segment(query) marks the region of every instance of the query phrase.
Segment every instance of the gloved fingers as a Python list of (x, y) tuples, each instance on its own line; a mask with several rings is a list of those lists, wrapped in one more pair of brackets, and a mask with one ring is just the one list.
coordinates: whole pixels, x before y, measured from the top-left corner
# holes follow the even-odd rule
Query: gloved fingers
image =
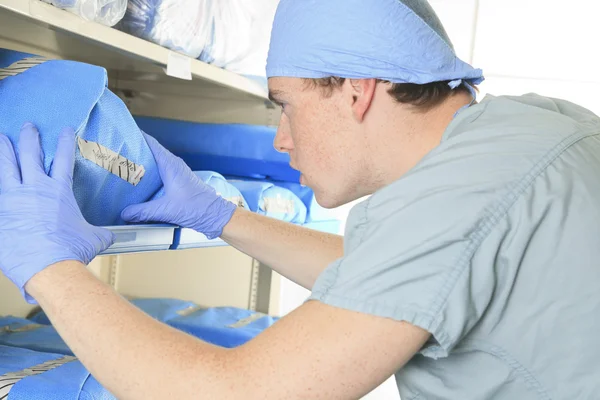
[[(99, 239), (99, 243), (100, 247), (96, 249), (96, 254), (101, 253), (110, 247), (115, 242), (116, 238), (115, 234), (111, 231), (105, 228), (97, 227), (93, 227), (95, 236)], [(92, 261), (93, 260), (89, 260), (88, 263)]]
[(146, 141), (152, 152), (158, 167), (161, 179), (167, 188), (178, 175), (172, 172), (178, 170), (175, 167), (174, 163), (182, 161), (163, 146), (154, 138), (148, 134), (144, 133)]
[(22, 128), (20, 133), (19, 148), (19, 156), (22, 178), (24, 184), (30, 184), (35, 182), (41, 175), (45, 175), (45, 172), (43, 164), (43, 152), (41, 146), (39, 131), (30, 123), (26, 123)]
[(121, 214), (122, 219), (128, 222), (168, 222), (162, 220), (162, 211), (164, 208), (163, 206), (165, 199), (161, 197), (160, 199), (152, 200), (148, 202), (129, 206), (124, 209)]
[(21, 176), (19, 168), (12, 144), (6, 135), (0, 134), (0, 190), (8, 190), (21, 184)]
[(56, 153), (51, 169), (51, 177), (56, 180), (61, 181), (72, 188), (75, 157), (75, 133), (73, 129), (69, 128), (64, 128), (59, 137)]

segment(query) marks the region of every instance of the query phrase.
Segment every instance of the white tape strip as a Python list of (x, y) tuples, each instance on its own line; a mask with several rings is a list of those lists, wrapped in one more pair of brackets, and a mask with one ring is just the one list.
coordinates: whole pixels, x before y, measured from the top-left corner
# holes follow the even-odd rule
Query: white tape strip
[(145, 174), (144, 166), (136, 164), (108, 148), (97, 143), (78, 138), (78, 144), (80, 152), (83, 157), (136, 187), (139, 183)]
[(245, 318), (244, 318), (240, 320), (235, 323), (228, 326), (230, 328), (241, 328), (246, 326), (257, 320), (258, 320), (266, 316), (266, 315), (267, 314), (257, 313)]
[(25, 58), (14, 63), (9, 66), (4, 68), (0, 68), (0, 80), (6, 79), (6, 78), (18, 75), (26, 71), (31, 68), (41, 64), (49, 60), (42, 57), (32, 57), (30, 58)]
[(6, 400), (12, 387), (21, 380), (30, 376), (38, 375), (61, 366), (69, 362), (77, 360), (77, 357), (65, 356), (60, 358), (42, 363), (19, 371), (10, 373), (0, 376), (0, 400)]
[(264, 208), (265, 212), (277, 213), (292, 214), (295, 212), (295, 205), (293, 200), (284, 199), (278, 196), (276, 197), (267, 197), (263, 198), (264, 204)]

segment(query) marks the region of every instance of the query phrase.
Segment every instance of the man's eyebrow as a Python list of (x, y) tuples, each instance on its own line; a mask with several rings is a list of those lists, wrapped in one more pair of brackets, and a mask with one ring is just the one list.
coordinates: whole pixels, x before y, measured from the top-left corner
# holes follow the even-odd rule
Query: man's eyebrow
[(273, 91), (269, 91), (268, 98), (274, 103), (281, 105), (283, 102), (281, 98), (281, 97), (283, 94), (283, 92), (275, 90), (271, 90)]

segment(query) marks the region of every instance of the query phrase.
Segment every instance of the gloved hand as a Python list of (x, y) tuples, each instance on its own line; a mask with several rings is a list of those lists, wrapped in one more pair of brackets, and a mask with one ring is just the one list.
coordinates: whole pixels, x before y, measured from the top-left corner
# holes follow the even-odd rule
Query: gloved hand
[(217, 194), (215, 190), (196, 176), (183, 160), (169, 152), (151, 136), (144, 134), (147, 142), (153, 154), (158, 166), (160, 175), (164, 185), (165, 193), (163, 197), (141, 204), (130, 206), (124, 209), (121, 216), (127, 222), (161, 222), (175, 224), (182, 227), (194, 229), (212, 239), (221, 236), (224, 226), (228, 223), (237, 207)]
[(24, 286), (36, 273), (57, 262), (68, 260), (75, 260), (87, 264), (99, 253), (108, 248), (114, 242), (114, 235), (108, 230), (93, 226), (86, 222), (76, 202), (72, 188), (75, 153), (75, 135), (72, 129), (66, 129), (60, 135), (56, 154), (49, 176), (45, 173), (39, 133), (33, 125), (25, 124), (21, 130), (19, 142), (19, 164), (10, 140), (4, 135), (0, 133), (0, 269), (21, 291), (29, 303), (36, 303), (25, 291)]

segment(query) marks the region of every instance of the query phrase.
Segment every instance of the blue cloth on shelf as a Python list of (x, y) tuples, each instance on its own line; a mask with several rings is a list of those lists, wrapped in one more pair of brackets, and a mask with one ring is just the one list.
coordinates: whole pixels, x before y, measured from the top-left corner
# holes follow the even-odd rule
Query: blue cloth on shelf
[[(178, 299), (164, 298), (136, 298), (129, 301), (134, 305), (152, 317), (162, 322), (166, 321), (180, 315), (187, 310), (198, 307), (195, 303)], [(51, 325), (46, 313), (42, 309), (29, 316), (27, 320), (23, 321), (30, 321), (30, 323), (35, 323), (45, 325)], [(2, 319), (0, 319), (0, 330), (2, 326)]]
[(31, 320), (8, 316), (0, 318), (0, 345), (5, 345), (15, 347), (26, 348), (32, 350), (67, 355), (73, 355), (72, 352), (57, 332), (53, 326), (37, 323)]
[(228, 181), (239, 189), (246, 200), (251, 211), (255, 212), (262, 215), (297, 224), (304, 224), (306, 221), (307, 209), (303, 202), (292, 192), (285, 188), (277, 186), (270, 182), (230, 180)]
[(73, 399), (90, 400), (112, 400), (117, 399), (99, 384), (75, 357), (58, 354), (38, 352), (32, 350), (0, 345), (0, 398), (7, 398), (11, 400), (30, 400), (34, 399), (55, 400)]
[(168, 325), (185, 332), (209, 343), (228, 348), (232, 348), (243, 344), (255, 337), (278, 320), (278, 318), (247, 310), (231, 307), (217, 307), (213, 308), (201, 308), (187, 315), (174, 318), (167, 322)]
[(131, 300), (131, 303), (152, 317), (162, 322), (165, 322), (178, 316), (190, 309), (197, 307), (195, 303), (176, 299), (162, 298), (139, 298)]
[[(58, 135), (64, 127), (69, 126), (76, 130), (78, 141), (73, 184), (75, 196), (83, 215), (89, 223), (99, 226), (122, 225), (121, 212), (127, 205), (145, 202), (155, 196), (162, 184), (154, 158), (140, 130), (123, 102), (107, 88), (107, 74), (103, 68), (83, 63), (59, 60), (48, 60), (35, 66), (40, 58), (33, 55), (0, 49), (0, 132), (6, 134), (16, 147), (21, 126), (28, 120), (38, 127), (45, 156), (44, 165), (46, 172), (50, 170), (56, 149)], [(139, 181), (141, 166), (145, 172)]]
[(230, 175), (256, 179), (266, 179), (291, 182), (299, 182), (300, 173), (289, 166), (290, 159), (289, 154), (278, 152), (273, 145), (276, 132), (276, 128), (272, 127), (240, 124), (212, 124), (187, 122), (147, 117), (134, 116), (136, 122), (143, 131), (152, 136), (170, 151), (184, 160), (194, 171), (215, 171), (225, 176)]

